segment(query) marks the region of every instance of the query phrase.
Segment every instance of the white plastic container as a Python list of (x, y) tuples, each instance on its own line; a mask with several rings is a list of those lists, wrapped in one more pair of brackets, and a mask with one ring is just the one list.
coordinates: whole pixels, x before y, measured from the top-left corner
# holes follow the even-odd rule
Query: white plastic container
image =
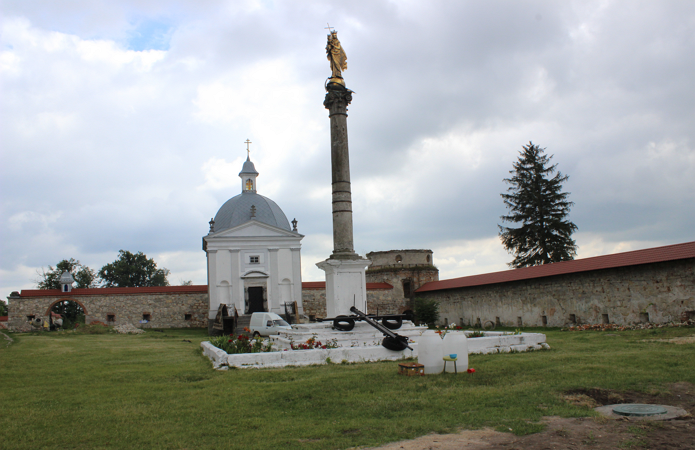
[[(458, 373), (465, 373), (468, 368), (468, 346), (467, 339), (463, 331), (453, 331), (446, 334), (443, 340), (443, 357), (452, 354), (457, 354), (456, 369)], [(454, 373), (455, 371), (453, 362), (446, 362), (446, 372)]]
[(424, 365), (424, 373), (429, 374), (442, 373), (444, 364), (443, 358), (444, 354), (443, 349), (443, 341), (439, 335), (434, 330), (426, 330), (421, 336), (418, 341), (418, 363)]

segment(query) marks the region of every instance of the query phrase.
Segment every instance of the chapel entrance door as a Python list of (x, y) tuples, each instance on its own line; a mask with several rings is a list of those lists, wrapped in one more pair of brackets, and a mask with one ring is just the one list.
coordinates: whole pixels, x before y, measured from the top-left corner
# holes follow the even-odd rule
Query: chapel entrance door
[(248, 287), (249, 313), (260, 312), (264, 312), (263, 303), (263, 295), (264, 287)]

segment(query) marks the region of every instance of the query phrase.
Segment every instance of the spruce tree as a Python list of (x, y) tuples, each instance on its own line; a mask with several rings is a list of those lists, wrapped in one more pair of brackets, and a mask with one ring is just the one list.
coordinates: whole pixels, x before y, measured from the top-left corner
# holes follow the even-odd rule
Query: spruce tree
[(503, 179), (509, 186), (506, 193), (501, 194), (506, 206), (510, 211), (508, 215), (501, 216), (503, 221), (522, 224), (519, 228), (510, 228), (499, 225), (499, 235), (505, 248), (516, 256), (509, 266), (515, 268), (525, 267), (575, 259), (577, 247), (575, 242), (571, 237), (572, 233), (577, 230), (577, 226), (567, 219), (571, 207), (574, 203), (567, 200), (569, 193), (562, 192), (562, 183), (567, 180), (568, 176), (556, 171), (556, 165), (548, 165), (553, 156), (544, 155), (544, 150), (530, 142), (523, 149), (517, 162), (513, 164), (512, 177)]

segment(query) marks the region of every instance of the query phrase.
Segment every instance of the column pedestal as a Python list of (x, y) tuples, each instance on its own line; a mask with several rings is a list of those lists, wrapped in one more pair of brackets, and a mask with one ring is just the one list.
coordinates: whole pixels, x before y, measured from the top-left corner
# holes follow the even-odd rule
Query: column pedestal
[(327, 317), (336, 317), (340, 315), (351, 315), (350, 308), (354, 306), (361, 311), (367, 313), (367, 303), (366, 280), (365, 272), (371, 261), (364, 259), (328, 259), (316, 264), (326, 275), (326, 311)]

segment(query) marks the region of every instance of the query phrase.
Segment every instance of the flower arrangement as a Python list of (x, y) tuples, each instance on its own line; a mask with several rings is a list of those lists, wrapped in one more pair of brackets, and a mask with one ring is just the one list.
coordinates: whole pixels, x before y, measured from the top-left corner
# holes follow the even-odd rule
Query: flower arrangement
[(294, 350), (319, 349), (325, 349), (338, 348), (337, 339), (328, 340), (325, 344), (320, 341), (318, 341), (316, 335), (314, 335), (305, 342), (304, 343), (296, 344), (290, 341), (291, 349)]
[(462, 327), (459, 326), (454, 323), (451, 324), (447, 326), (437, 327), (435, 332), (440, 335), (440, 336), (443, 340), (445, 336), (448, 332), (458, 330), (462, 330)]
[(270, 352), (274, 351), (272, 342), (261, 337), (250, 338), (247, 336), (242, 334), (235, 337), (234, 335), (213, 337), (209, 340), (211, 344), (225, 351), (229, 354), (248, 353)]

